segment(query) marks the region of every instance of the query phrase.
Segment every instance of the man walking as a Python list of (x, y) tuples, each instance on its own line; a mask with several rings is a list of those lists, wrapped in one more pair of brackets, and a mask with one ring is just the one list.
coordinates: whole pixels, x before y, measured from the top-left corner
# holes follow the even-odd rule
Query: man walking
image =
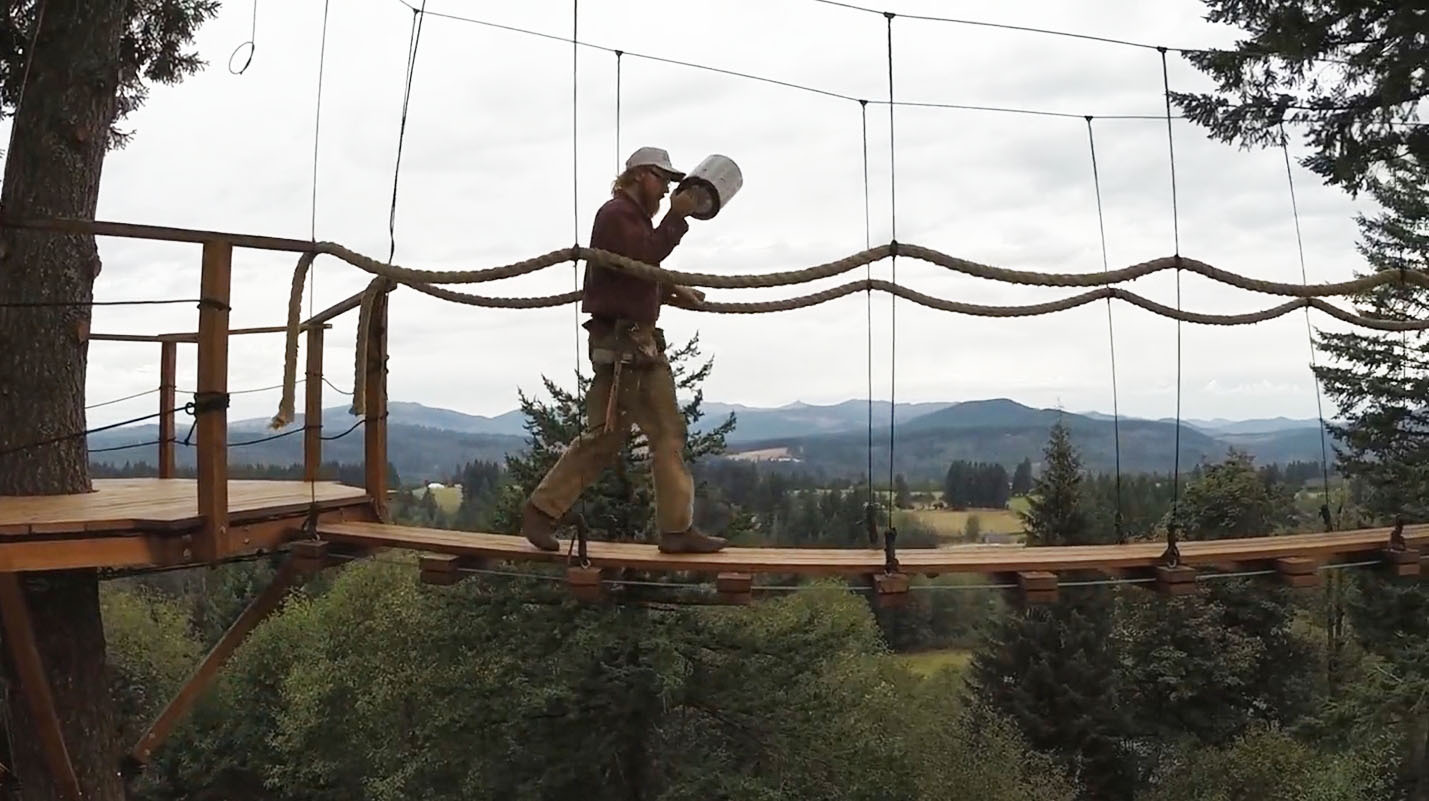
[[(585, 323), (594, 375), (586, 401), (588, 421), (586, 430), (574, 440), (536, 488), (524, 508), (522, 532), (533, 545), (545, 551), (559, 550), (555, 525), (580, 495), (617, 458), (633, 423), (646, 435), (651, 453), (660, 551), (710, 553), (724, 548), (725, 539), (703, 534), (693, 526), (693, 481), (683, 458), (687, 428), (676, 399), (674, 379), (665, 351), (663, 332), (655, 326), (663, 303), (672, 300), (690, 302), (704, 299), (699, 291), (652, 282), (591, 261), (586, 267), (582, 310), (592, 317)], [(612, 196), (596, 213), (589, 246), (658, 267), (688, 232), (687, 216), (694, 210), (694, 199), (682, 192), (670, 197), (670, 209), (657, 226), (651, 223), (671, 185), (685, 176), (673, 167), (664, 149), (643, 146), (630, 156), (612, 188)]]

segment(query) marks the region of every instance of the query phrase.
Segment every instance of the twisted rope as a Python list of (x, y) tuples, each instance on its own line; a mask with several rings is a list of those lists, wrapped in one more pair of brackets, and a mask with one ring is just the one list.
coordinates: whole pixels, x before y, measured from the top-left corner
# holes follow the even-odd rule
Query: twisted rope
[[(1319, 299), (1319, 295), (1356, 294), (1388, 283), (1429, 287), (1429, 274), (1416, 270), (1386, 270), (1347, 281), (1317, 284), (1295, 284), (1250, 278), (1187, 257), (1163, 257), (1101, 273), (1039, 273), (984, 265), (920, 246), (901, 243), (876, 246), (835, 261), (800, 269), (762, 274), (719, 275), (666, 270), (600, 249), (574, 246), (498, 267), (460, 271), (422, 270), (384, 263), (325, 241), (301, 256), (295, 269), (290, 298), (282, 401), (271, 424), (274, 429), (292, 422), (300, 306), (304, 281), (317, 254), (328, 254), (376, 276), (365, 291), (359, 313), (352, 414), (361, 414), (365, 404), (364, 374), (372, 303), (377, 295), (400, 283), (442, 300), (487, 308), (528, 309), (568, 305), (581, 299), (581, 290), (548, 296), (496, 297), (459, 292), (436, 284), (479, 283), (528, 274), (550, 266), (584, 258), (645, 279), (672, 284), (718, 288), (762, 288), (804, 283), (836, 275), (896, 254), (923, 260), (967, 275), (1029, 286), (1097, 286), (1094, 290), (1058, 300), (1018, 306), (981, 305), (941, 299), (880, 279), (866, 279), (795, 297), (759, 302), (684, 302), (677, 305), (690, 310), (726, 314), (768, 313), (807, 308), (858, 292), (877, 290), (938, 310), (974, 316), (1005, 318), (1043, 315), (1068, 310), (1101, 299), (1118, 299), (1170, 319), (1206, 325), (1245, 325), (1268, 321), (1300, 308), (1314, 308), (1351, 325), (1386, 331), (1427, 330), (1429, 321), (1395, 320), (1362, 316)], [(1178, 267), (1242, 289), (1297, 298), (1263, 310), (1236, 314), (1207, 314), (1172, 308), (1111, 284)]]
[[(609, 251), (579, 246), (556, 250), (528, 259), (491, 268), (454, 271), (424, 270), (386, 264), (333, 243), (325, 242), (315, 245), (316, 252), (334, 256), (358, 268), (406, 284), (453, 284), (480, 283), (529, 274), (548, 267), (579, 259), (595, 261), (645, 279), (688, 286), (714, 288), (763, 288), (804, 283), (838, 275), (896, 254), (928, 262), (969, 276), (1029, 286), (1090, 287), (1133, 280), (1178, 266), (1178, 257), (1161, 257), (1115, 270), (1093, 273), (1048, 273), (996, 267), (960, 258), (926, 247), (901, 242), (876, 246), (837, 260), (800, 269), (760, 274), (719, 275), (710, 273), (674, 271), (649, 265)], [(1384, 284), (1403, 283), (1429, 288), (1429, 274), (1419, 270), (1385, 271), (1346, 281), (1316, 284), (1278, 282), (1247, 277), (1182, 255), (1179, 259), (1180, 268), (1235, 287), (1267, 294), (1300, 297), (1356, 294)]]

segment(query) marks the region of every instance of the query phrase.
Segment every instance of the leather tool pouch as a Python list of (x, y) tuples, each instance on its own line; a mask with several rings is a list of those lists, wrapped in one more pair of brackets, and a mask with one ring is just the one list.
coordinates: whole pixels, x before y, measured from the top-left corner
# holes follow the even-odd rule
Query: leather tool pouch
[(590, 357), (593, 364), (612, 364), (619, 363), (627, 367), (645, 367), (664, 363), (665, 340), (661, 329), (637, 324), (627, 320), (617, 320), (613, 323), (592, 320), (582, 325), (590, 334)]

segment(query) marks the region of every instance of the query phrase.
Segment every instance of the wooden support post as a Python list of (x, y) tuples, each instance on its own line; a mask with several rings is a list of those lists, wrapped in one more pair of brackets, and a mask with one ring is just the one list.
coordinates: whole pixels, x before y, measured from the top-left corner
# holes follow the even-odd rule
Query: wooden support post
[(1381, 552), (1387, 566), (1392, 575), (1403, 577), (1415, 576), (1420, 575), (1420, 564), (1421, 554), (1418, 549), (1408, 548), (1402, 550), (1387, 548)]
[(585, 602), (593, 602), (601, 600), (604, 596), (604, 590), (601, 581), (601, 570), (593, 566), (572, 566), (567, 568), (567, 581), (575, 597), (579, 600)]
[(304, 424), (304, 481), (313, 482), (318, 481), (322, 455), (322, 441), (321, 437), (322, 419), (323, 385), (322, 381), (324, 330), (321, 326), (315, 326), (307, 330), (307, 345)]
[(216, 680), (218, 672), (252, 630), (278, 608), (291, 587), (302, 582), (326, 562), (325, 543), (309, 541), (300, 544), (280, 567), (272, 582), (255, 598), (212, 648), (134, 746), (129, 755), (131, 762), (138, 766), (146, 765), (155, 750), (184, 716), (188, 713), (201, 695)]
[(8, 646), (21, 693), (26, 699), (37, 728), (33, 735), (40, 740), (47, 767), (67, 801), (79, 801), (80, 787), (67, 750), (53, 697), (39, 653), (32, 621), (18, 573), (0, 571), (0, 621), (3, 625), (3, 642)]
[(1198, 591), (1197, 574), (1194, 568), (1182, 565), (1177, 567), (1160, 566), (1156, 567), (1156, 587), (1157, 591), (1170, 596), (1182, 596), (1194, 594)]
[(177, 342), (164, 340), (161, 344), (159, 410), (159, 440), (158, 466), (160, 478), (172, 478), (176, 475), (175, 452), (175, 442), (176, 430), (175, 423)]
[(1022, 601), (1028, 604), (1043, 604), (1056, 602), (1058, 595), (1058, 576), (1054, 573), (1043, 571), (1024, 571), (1017, 573), (1017, 582), (1021, 591)]
[(719, 573), (716, 578), (716, 588), (722, 603), (741, 605), (748, 604), (752, 601), (752, 575), (748, 573), (727, 572), (729, 573)]
[(1315, 587), (1320, 585), (1321, 579), (1316, 561), (1307, 557), (1283, 557), (1275, 560), (1274, 565), (1281, 580), (1290, 587), (1299, 588)]
[(387, 293), (378, 293), (372, 304), (365, 376), (365, 487), (380, 518), (387, 519), (386, 489), (387, 441), (386, 417), (387, 413), (386, 380), (387, 340)]
[(194, 555), (197, 561), (211, 561), (224, 554), (228, 523), (227, 449), (227, 408), (228, 338), (232, 244), (221, 241), (208, 241), (203, 247), (197, 366), (197, 391), (196, 404), (198, 447), (197, 462), (198, 510), (205, 526), (195, 542)]
[(902, 573), (879, 573), (873, 575), (874, 599), (877, 606), (881, 608), (888, 608), (901, 607), (906, 603), (909, 593), (909, 575)]
[(466, 577), (462, 571), (466, 569), (484, 567), (486, 563), (485, 559), (447, 554), (424, 554), (419, 557), (420, 580), (425, 583), (446, 586), (458, 583)]

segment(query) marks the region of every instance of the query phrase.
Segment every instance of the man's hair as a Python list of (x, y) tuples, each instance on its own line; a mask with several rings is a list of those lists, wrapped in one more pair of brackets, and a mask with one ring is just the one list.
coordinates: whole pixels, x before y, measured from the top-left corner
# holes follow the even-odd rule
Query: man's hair
[(629, 187), (633, 186), (643, 173), (649, 171), (648, 167), (644, 165), (638, 165), (627, 169), (622, 172), (614, 179), (611, 189), (612, 194)]

